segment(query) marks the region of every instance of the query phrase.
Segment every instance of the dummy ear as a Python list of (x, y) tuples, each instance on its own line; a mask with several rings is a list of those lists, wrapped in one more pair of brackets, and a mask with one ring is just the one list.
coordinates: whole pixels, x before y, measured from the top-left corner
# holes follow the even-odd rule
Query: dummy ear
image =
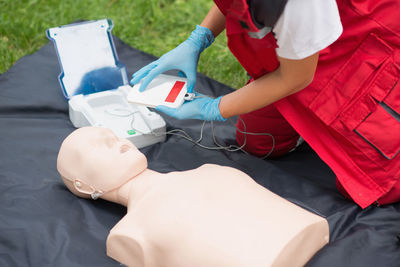
[(102, 195), (103, 195), (103, 191), (99, 190), (97, 191), (96, 189), (89, 185), (81, 181), (76, 179), (73, 183), (74, 187), (77, 191), (81, 193), (90, 195), (92, 199), (96, 200), (97, 199)]
[(90, 186), (81, 181), (77, 179), (75, 179), (73, 183), (74, 187), (78, 192), (91, 195), (92, 194), (96, 191), (95, 190), (92, 186)]

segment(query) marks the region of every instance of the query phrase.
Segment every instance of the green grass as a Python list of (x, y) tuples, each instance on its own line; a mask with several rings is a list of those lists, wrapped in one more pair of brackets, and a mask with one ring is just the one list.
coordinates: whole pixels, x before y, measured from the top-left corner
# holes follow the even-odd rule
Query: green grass
[[(45, 29), (52, 27), (67, 24), (79, 20), (90, 20), (106, 18), (112, 19), (114, 23), (113, 33), (131, 46), (151, 54), (159, 56), (172, 49), (187, 38), (196, 25), (200, 23), (212, 5), (212, 0), (132, 0), (128, 1), (120, 0), (91, 0), (81, 1), (65, 0), (61, 1), (55, 0), (0, 0), (0, 73), (4, 72), (14, 64), (22, 56), (33, 53), (48, 41), (45, 35)], [(198, 70), (206, 75), (235, 88), (242, 86), (247, 78), (245, 72), (227, 48), (225, 35), (223, 32), (216, 40), (213, 45), (203, 52), (199, 63)]]

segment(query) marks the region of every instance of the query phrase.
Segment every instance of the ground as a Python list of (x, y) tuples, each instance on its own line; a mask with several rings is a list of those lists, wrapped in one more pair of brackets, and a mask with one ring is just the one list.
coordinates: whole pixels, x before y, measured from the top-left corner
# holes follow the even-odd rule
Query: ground
[[(81, 1), (65, 0), (61, 1), (53, 0), (0, 0), (0, 73), (4, 73), (9, 68), (22, 56), (33, 53), (48, 41), (45, 35), (46, 28), (67, 24), (79, 20), (90, 20), (106, 18), (112, 19), (114, 23), (113, 33), (129, 45), (154, 55), (159, 56), (173, 48), (186, 39), (197, 23), (199, 25), (213, 3), (209, 0), (132, 0), (128, 1), (118, 0), (85, 0)], [(232, 55), (226, 45), (225, 31), (223, 32), (212, 46), (204, 51), (200, 59), (198, 70), (207, 75), (234, 88), (240, 88), (247, 79), (246, 73)]]

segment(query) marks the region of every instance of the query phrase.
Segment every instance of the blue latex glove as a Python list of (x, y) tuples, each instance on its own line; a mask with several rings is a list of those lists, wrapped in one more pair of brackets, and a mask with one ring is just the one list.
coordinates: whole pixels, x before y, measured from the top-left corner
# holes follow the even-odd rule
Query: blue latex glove
[(162, 105), (156, 106), (156, 110), (164, 113), (172, 117), (179, 119), (196, 119), (208, 121), (223, 121), (227, 120), (220, 115), (219, 105), (221, 97), (215, 99), (196, 93), (196, 99), (189, 101), (185, 101), (180, 107), (176, 109), (167, 107)]
[(143, 79), (141, 86), (139, 89), (140, 92), (143, 92), (151, 81), (157, 76), (162, 73), (169, 70), (176, 69), (182, 71), (188, 79), (187, 88), (187, 92), (192, 92), (196, 81), (196, 72), (198, 60), (201, 52), (214, 42), (214, 37), (211, 31), (207, 28), (197, 25), (195, 30), (191, 34), (189, 38), (174, 49), (165, 54), (157, 60), (147, 65), (138, 71), (134, 73), (130, 82), (132, 85), (138, 83)]

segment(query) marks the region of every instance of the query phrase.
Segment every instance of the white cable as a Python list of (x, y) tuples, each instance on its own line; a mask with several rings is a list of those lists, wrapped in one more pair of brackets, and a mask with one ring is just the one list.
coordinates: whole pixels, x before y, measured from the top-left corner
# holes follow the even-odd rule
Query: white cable
[[(239, 116), (239, 119), (243, 125), (244, 130), (243, 131), (239, 129), (228, 119), (231, 124), (235, 126), (236, 130), (240, 133), (244, 134), (244, 143), (240, 146), (234, 145), (224, 146), (219, 143), (218, 142), (215, 135), (213, 121), (210, 122), (211, 124), (212, 135), (215, 146), (208, 146), (201, 144), (203, 137), (204, 128), (206, 121), (203, 121), (200, 131), (200, 135), (198, 140), (194, 140), (187, 132), (181, 129), (174, 129), (164, 132), (154, 132), (144, 119), (143, 120), (147, 126), (151, 131), (150, 134), (157, 136), (164, 135), (173, 135), (178, 136), (187, 140), (202, 148), (210, 150), (223, 150), (231, 152), (241, 151), (248, 154), (243, 148), (247, 145), (247, 135), (266, 136), (270, 136), (272, 140), (272, 146), (269, 152), (264, 156), (260, 158), (264, 159), (269, 157), (275, 148), (275, 139), (273, 135), (269, 133), (262, 133), (246, 132), (246, 126), (243, 120)], [(138, 111), (131, 111), (127, 109), (115, 109), (112, 111), (126, 111), (129, 113), (123, 114), (117, 114), (105, 109), (105, 112), (111, 115), (121, 117), (126, 117), (133, 116), (130, 124), (132, 130), (144, 134), (143, 132), (133, 127), (133, 124), (135, 120), (135, 113), (141, 113)], [(198, 97), (205, 97), (203, 96), (195, 96)]]

